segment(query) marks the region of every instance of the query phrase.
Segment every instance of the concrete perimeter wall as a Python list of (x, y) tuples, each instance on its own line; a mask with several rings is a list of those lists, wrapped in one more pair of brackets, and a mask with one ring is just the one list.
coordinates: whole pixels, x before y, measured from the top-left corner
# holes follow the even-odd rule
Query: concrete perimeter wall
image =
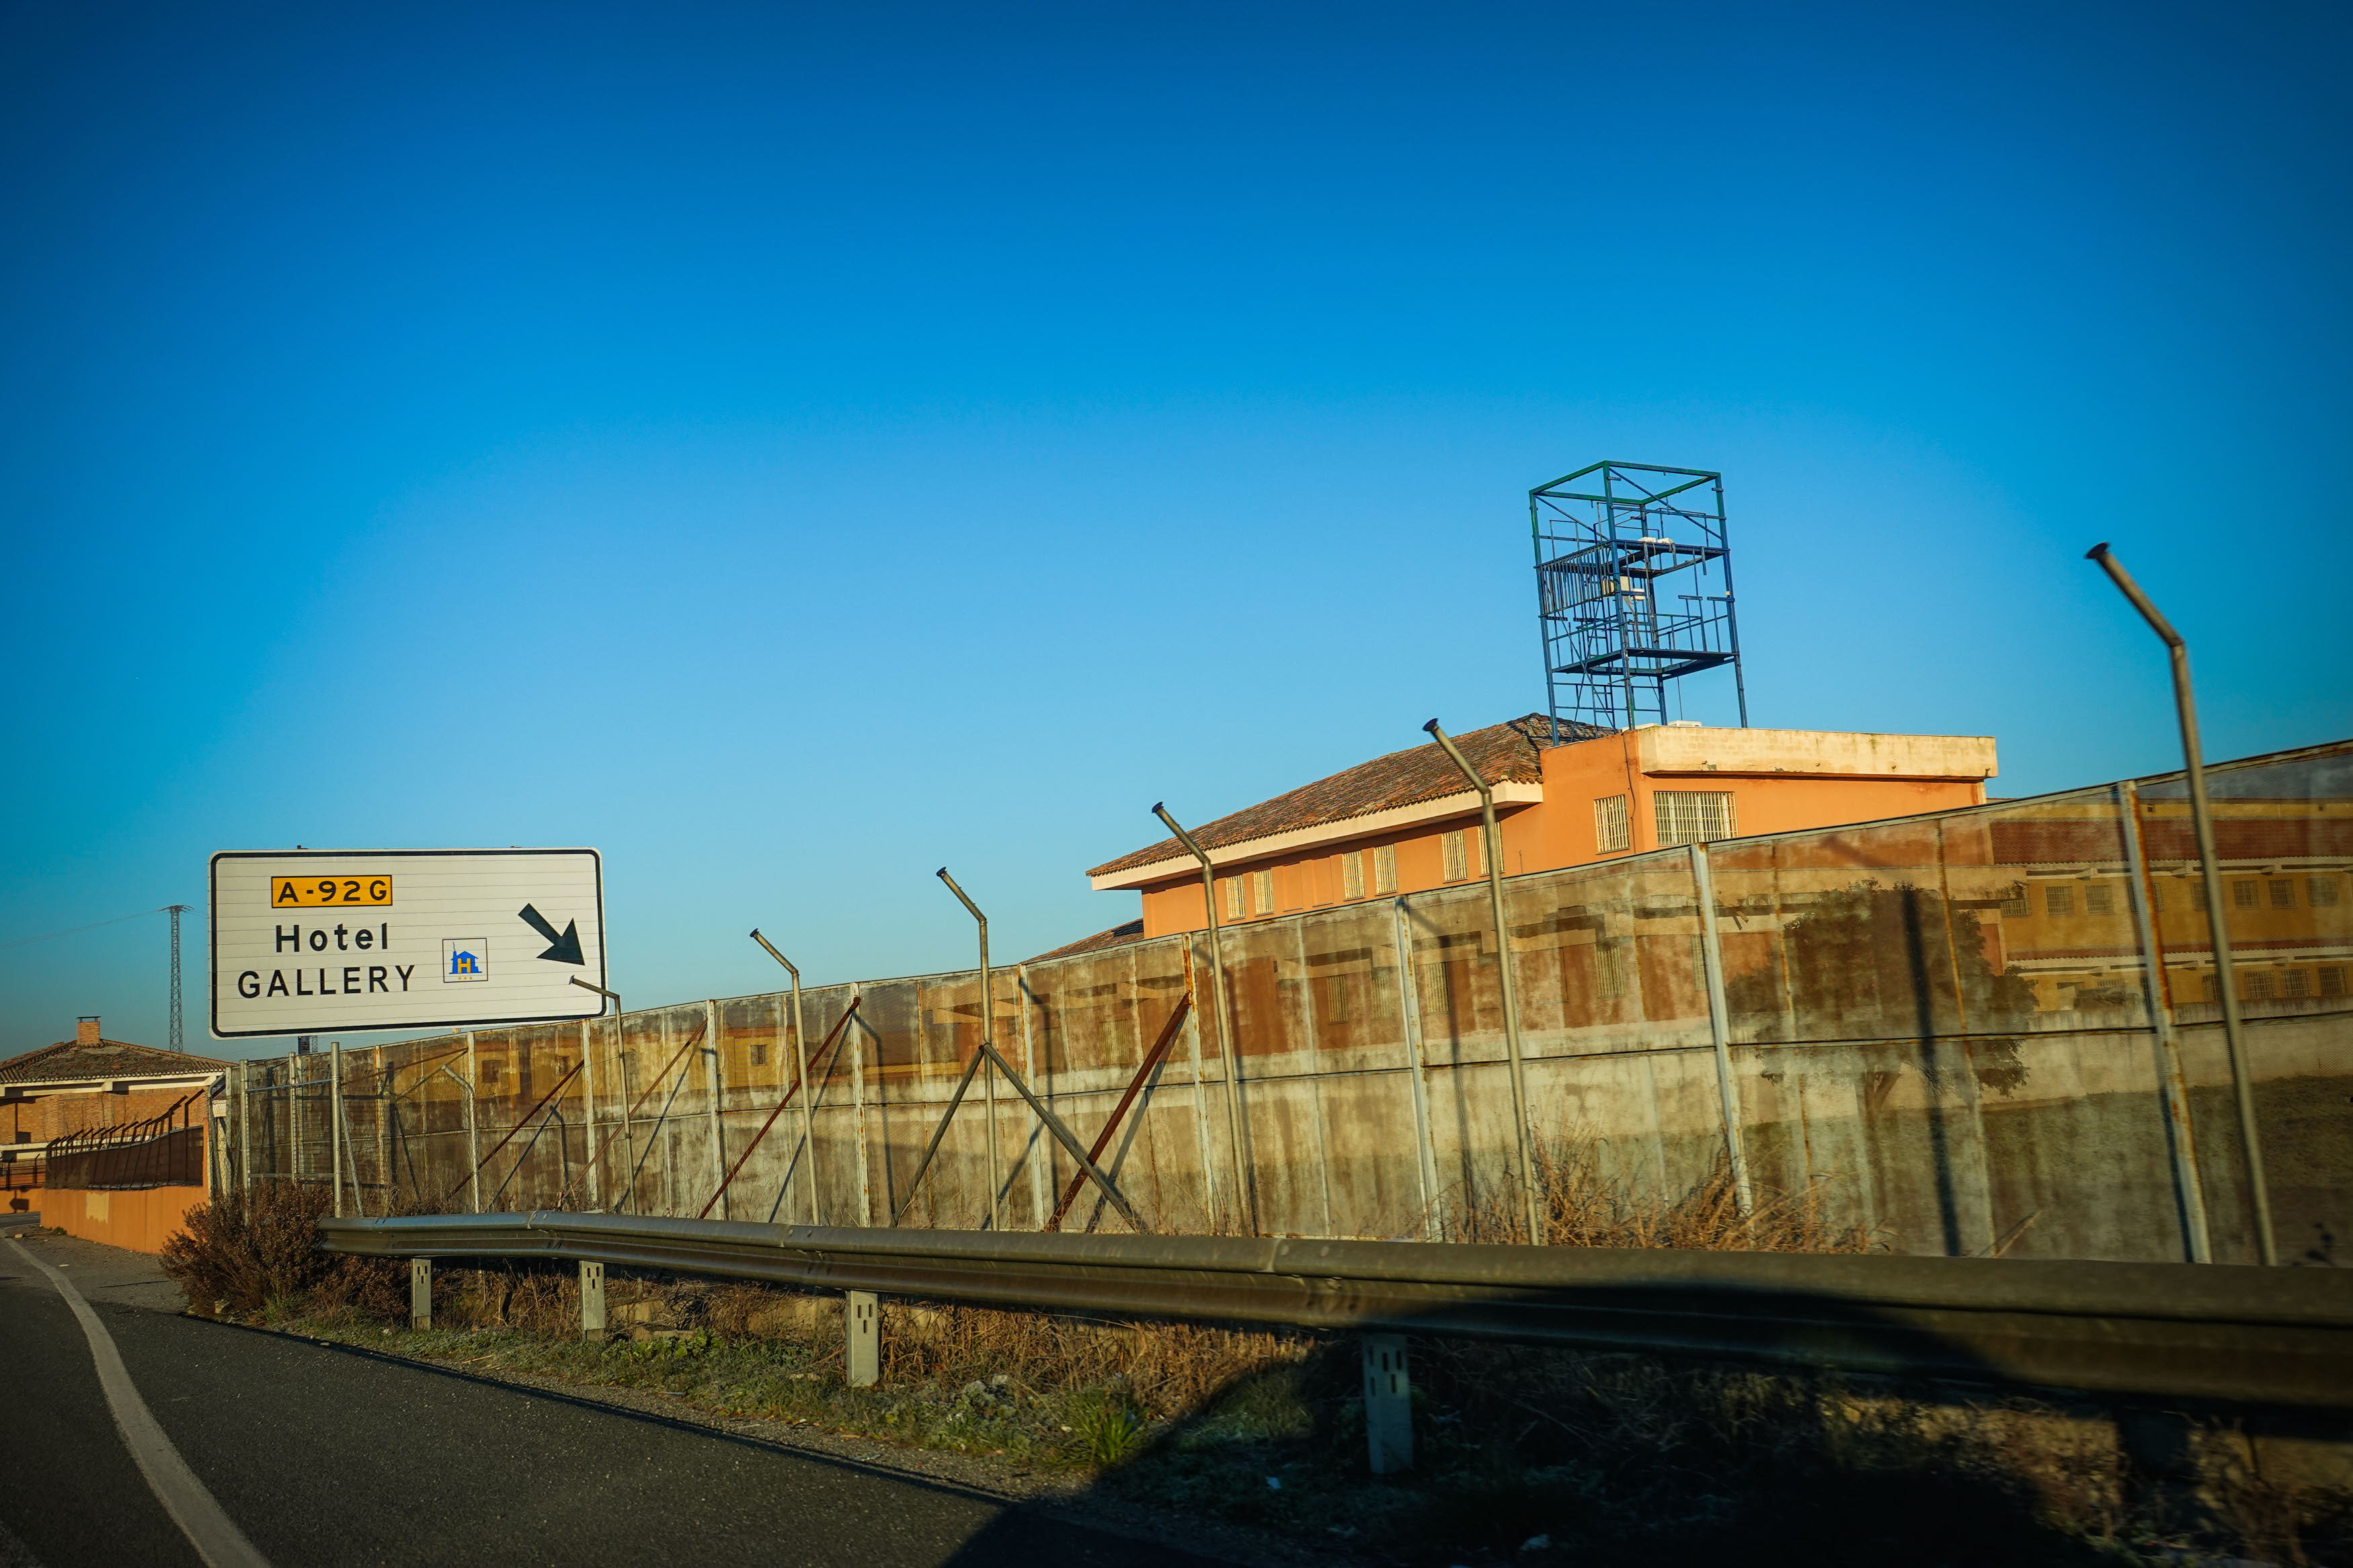
[[(1726, 1148), (1719, 1034), (1742, 1143), (1758, 1182), (1820, 1199), (1904, 1252), (2160, 1260), (2184, 1257), (2187, 1211), (2202, 1202), (2218, 1261), (2253, 1258), (2242, 1155), (2177, 778), (1852, 826), (1725, 842), (1708, 853), (1722, 1008), (1711, 1005), (1698, 869), (1685, 848), (1507, 880), (1507, 918), (1533, 1123), (1547, 1144), (1586, 1148), (1625, 1193), (1670, 1197), (1701, 1182)], [(1229, 1030), (1218, 1028), (1208, 936), (1198, 932), (997, 972), (986, 1008), (998, 1047), (1082, 1140), (1092, 1141), (1185, 997), (1191, 1005), (1103, 1159), (1155, 1229), (1247, 1229), (1291, 1235), (1451, 1236), (1514, 1179), (1511, 1097), (1487, 889), (1476, 883), (1228, 928), (1221, 940)], [(359, 1210), (565, 1207), (832, 1224), (889, 1224), (979, 1037), (983, 1002), (970, 972), (807, 990), (694, 1003), (589, 1023), (497, 1030), (343, 1053), (339, 1102), (325, 1056), (259, 1063), (232, 1079), (229, 1179), (341, 1180)], [(2215, 769), (2235, 971), (2283, 1253), (2336, 1258), (2353, 1210), (2353, 742)], [(1074, 1168), (1007, 1086), (982, 1075), (903, 1223), (972, 1228), (990, 1220), (1013, 1228), (1041, 1226)], [(2189, 1122), (2169, 1126), (2158, 1089), (2177, 1062)], [(812, 1055), (811, 1111), (785, 1098), (801, 1048)], [(1082, 1194), (1067, 1226), (1120, 1225)]]

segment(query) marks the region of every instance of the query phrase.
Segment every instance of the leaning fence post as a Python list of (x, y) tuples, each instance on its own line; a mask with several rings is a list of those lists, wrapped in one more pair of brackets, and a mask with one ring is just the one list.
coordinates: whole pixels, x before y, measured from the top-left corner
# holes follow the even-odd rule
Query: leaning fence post
[(1377, 1476), (1409, 1470), (1413, 1464), (1410, 1386), (1405, 1336), (1396, 1334), (1370, 1334), (1362, 1341), (1363, 1390), (1370, 1472)]
[(250, 1108), (252, 1061), (248, 1059), (240, 1064), (237, 1100), (238, 1124), (237, 1177), (240, 1193), (250, 1193), (252, 1182), (252, 1168)]
[(723, 1066), (719, 1051), (723, 1022), (718, 1003), (706, 1000), (706, 1040), (710, 1130), (714, 1181), (717, 1184), (722, 1219), (730, 1217), (726, 1196), (726, 1176), (722, 1102), (723, 1096)]
[(845, 1314), (847, 1385), (853, 1387), (872, 1387), (879, 1382), (880, 1363), (879, 1301), (875, 1293), (853, 1290), (846, 1293)]
[(481, 1154), (479, 1140), (476, 1087), (480, 1081), (475, 1033), (469, 1031), (464, 1033), (466, 1070), (464, 1084), (468, 1157), (473, 1168), (469, 1179), (470, 1213), (480, 1213), (480, 1172)]
[(1744, 1217), (1752, 1212), (1752, 1194), (1729, 1047), (1729, 1019), (1710, 858), (1704, 844), (1694, 843), (1689, 847), (1690, 865), (1698, 912), (1704, 973), (1725, 1150), (1738, 1211)]
[(433, 1261), (428, 1258), (415, 1258), (410, 1260), (410, 1297), (412, 1329), (429, 1331), (432, 1327), (432, 1298)]
[(605, 1284), (605, 1264), (583, 1259), (579, 1264), (582, 1338), (586, 1342), (600, 1343), (607, 1338), (607, 1325)]
[(2138, 942), (2144, 957), (2144, 992), (2156, 1048), (2159, 1097), (2187, 1261), (2202, 1264), (2211, 1262), (2211, 1237), (2201, 1177), (2197, 1166), (2193, 1126), (2164, 972), (2164, 948), (2150, 909), (2147, 866), (2137, 817), (2138, 797), (2136, 784), (2128, 781), (2115, 785), (2126, 857), (2127, 887)]

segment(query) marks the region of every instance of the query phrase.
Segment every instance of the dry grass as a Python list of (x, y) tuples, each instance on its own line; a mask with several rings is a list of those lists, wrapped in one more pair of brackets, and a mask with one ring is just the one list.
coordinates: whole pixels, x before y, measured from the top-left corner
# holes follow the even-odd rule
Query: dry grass
[[(1722, 1154), (1690, 1189), (1662, 1194), (1631, 1189), (1606, 1173), (1599, 1140), (1573, 1136), (1535, 1140), (1539, 1218), (1546, 1246), (1564, 1247), (1858, 1253), (1874, 1250), (1874, 1238), (1865, 1226), (1834, 1222), (1829, 1212), (1832, 1184), (1822, 1181), (1795, 1191), (1753, 1183), (1750, 1213), (1741, 1215), (1728, 1160)], [(1514, 1180), (1477, 1189), (1459, 1188), (1445, 1209), (1447, 1239), (1470, 1242), (1520, 1242), (1526, 1237), (1520, 1188)]]

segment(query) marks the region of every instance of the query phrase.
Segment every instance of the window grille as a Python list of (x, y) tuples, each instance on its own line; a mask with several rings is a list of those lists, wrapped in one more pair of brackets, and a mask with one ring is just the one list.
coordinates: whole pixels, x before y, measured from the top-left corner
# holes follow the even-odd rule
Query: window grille
[(2316, 973), (2318, 994), (2325, 997), (2344, 996), (2347, 993), (2346, 972), (2340, 965), (2319, 968)]
[(2331, 876), (2315, 876), (2306, 879), (2306, 896), (2309, 906), (2316, 909), (2337, 906), (2338, 890), (2336, 879)]
[(1362, 852), (1349, 852), (1341, 856), (1342, 895), (1345, 900), (1358, 900), (1365, 896), (1364, 858)]
[(2162, 883), (2152, 883), (2149, 887), (2149, 896), (2151, 910), (2153, 913), (2164, 913), (2167, 907)]
[(2261, 885), (2253, 880), (2233, 881), (2232, 888), (2234, 907), (2250, 909), (2261, 907)]
[(1377, 847), (1373, 852), (1374, 891), (1380, 894), (1392, 894), (1398, 890), (1398, 881), (1395, 846), (1385, 845)]
[(2114, 913), (2114, 890), (2111, 885), (2105, 883), (2092, 883), (2084, 888), (2084, 910), (2087, 914), (2105, 915)]
[(2000, 911), (2003, 916), (2010, 918), (2027, 918), (2031, 912), (2029, 890), (2022, 884), (2013, 885), (2010, 891), (2001, 901)]
[(2046, 913), (2052, 917), (2072, 916), (2074, 912), (2074, 899), (2073, 887), (2053, 885), (2045, 889)]
[(2216, 975), (2210, 973), (2200, 977), (2201, 1000), (2210, 1003), (2218, 1002), (2220, 997), (2220, 985)]
[(1461, 831), (1444, 834), (1441, 839), (1443, 864), (1443, 880), (1451, 883), (1465, 879), (1469, 876), (1466, 835)]
[(2291, 910), (2296, 907), (2294, 880), (2287, 879), (2270, 880), (2267, 884), (2270, 907), (2276, 910)]
[(1242, 880), (1237, 877), (1226, 879), (1223, 883), (1225, 907), (1223, 915), (1229, 920), (1240, 920), (1244, 914), (1244, 895)]
[(1619, 795), (1594, 801), (1597, 846), (1599, 852), (1623, 851), (1630, 848), (1630, 822), (1628, 795)]
[(1731, 837), (1734, 832), (1733, 799), (1728, 792), (1658, 791), (1653, 797), (1658, 845), (1662, 847)]
[(2281, 995), (2285, 998), (2303, 998), (2310, 995), (2310, 977), (2308, 972), (2301, 969), (2288, 969), (2281, 972)]
[(2274, 994), (2274, 974), (2269, 970), (2255, 970), (2243, 973), (2242, 983), (2242, 999), (2253, 1001), (2272, 999)]
[(1255, 913), (1261, 915), (1271, 914), (1273, 910), (1273, 876), (1271, 870), (1251, 873), (1251, 888)]

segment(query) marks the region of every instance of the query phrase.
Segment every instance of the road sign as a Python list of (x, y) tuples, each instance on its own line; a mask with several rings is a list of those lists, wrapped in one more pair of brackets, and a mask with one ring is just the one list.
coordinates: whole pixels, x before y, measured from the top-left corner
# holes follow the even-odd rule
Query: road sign
[(593, 849), (229, 851), (211, 857), (211, 1025), (216, 1037), (450, 1026), (470, 1027), (597, 1016), (606, 998), (570, 981), (606, 985), (600, 856)]

